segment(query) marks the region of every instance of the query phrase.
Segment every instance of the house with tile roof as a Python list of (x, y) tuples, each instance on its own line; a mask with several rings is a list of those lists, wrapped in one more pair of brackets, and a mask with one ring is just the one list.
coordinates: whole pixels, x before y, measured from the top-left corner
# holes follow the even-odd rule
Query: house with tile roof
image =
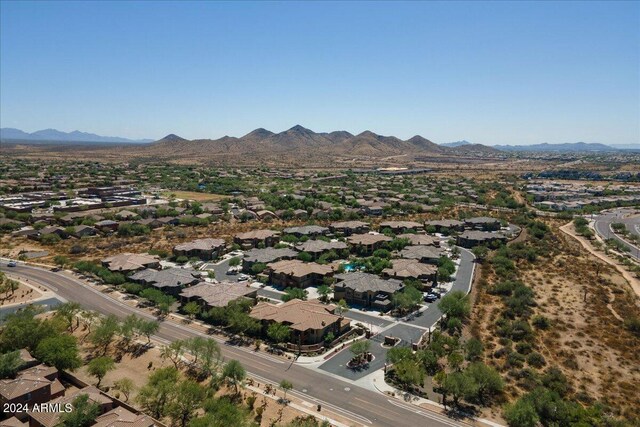
[(48, 404), (60, 406), (52, 406), (60, 409), (60, 411), (44, 411), (36, 412), (34, 411), (29, 413), (29, 427), (56, 427), (60, 425), (61, 418), (65, 412), (62, 411), (66, 404), (72, 404), (75, 399), (83, 395), (87, 395), (89, 402), (97, 404), (99, 408), (99, 414), (112, 410), (114, 406), (113, 400), (106, 396), (98, 389), (94, 386), (87, 386), (51, 400)]
[(347, 237), (347, 241), (353, 251), (363, 255), (367, 255), (382, 247), (384, 243), (393, 241), (392, 238), (383, 234), (358, 234)]
[(435, 281), (437, 273), (437, 266), (430, 264), (426, 264), (414, 259), (400, 259), (392, 259), (392, 267), (382, 270), (382, 274), (384, 277), (402, 280), (409, 279), (415, 279), (423, 281), (428, 281), (432, 282)]
[(410, 245), (416, 246), (421, 245), (439, 247), (440, 245), (440, 239), (434, 236), (426, 234), (417, 234), (408, 233), (402, 234), (396, 236), (397, 238), (410, 240)]
[(271, 247), (278, 243), (280, 235), (280, 233), (276, 231), (265, 229), (260, 230), (254, 230), (235, 235), (234, 242), (239, 245), (244, 249), (256, 248), (260, 246)]
[(244, 253), (243, 263), (242, 264), (244, 272), (252, 272), (252, 266), (258, 263), (266, 264), (282, 260), (290, 260), (296, 258), (298, 252), (289, 248), (276, 248), (269, 247), (261, 249), (252, 249)]
[(337, 281), (334, 285), (334, 299), (339, 300), (343, 299), (349, 304), (386, 311), (392, 308), (392, 299), (394, 294), (403, 289), (403, 285), (401, 281), (394, 279), (383, 279), (373, 274), (360, 272), (339, 274), (335, 276)]
[(117, 407), (103, 414), (96, 418), (95, 422), (92, 427), (154, 427), (159, 425), (152, 418), (147, 415), (134, 413), (123, 407)]
[(173, 268), (163, 269), (164, 270), (147, 269), (136, 272), (128, 278), (132, 281), (141, 284), (145, 286), (152, 287), (174, 296), (178, 295), (182, 289), (200, 282), (200, 279), (194, 276), (198, 273), (192, 269)]
[(282, 233), (293, 235), (297, 237), (301, 237), (303, 236), (310, 237), (314, 237), (322, 235), (325, 235), (329, 233), (329, 228), (315, 225), (304, 225), (306, 226), (291, 227), (285, 228)]
[(219, 283), (201, 282), (188, 288), (182, 290), (179, 296), (183, 304), (194, 301), (201, 305), (205, 309), (209, 309), (215, 307), (225, 307), (232, 301), (245, 298), (253, 300), (257, 299), (257, 289), (250, 286), (248, 282), (243, 283), (223, 281)]
[(407, 246), (399, 253), (402, 258), (417, 260), (420, 262), (430, 264), (437, 264), (439, 260), (445, 253), (442, 249), (430, 246), (419, 245), (417, 246)]
[(329, 225), (329, 230), (333, 233), (344, 236), (349, 236), (353, 234), (361, 234), (369, 232), (370, 227), (368, 223), (360, 221), (343, 221), (341, 222), (334, 222)]
[(145, 253), (140, 254), (126, 253), (123, 253), (100, 260), (102, 265), (111, 271), (124, 272), (124, 273), (131, 272), (148, 268), (158, 268), (160, 259), (158, 256), (152, 255)]
[[(30, 405), (44, 403), (63, 395), (65, 389), (58, 379), (58, 372), (55, 368), (51, 368), (44, 365), (38, 365), (22, 371), (13, 379), (6, 379), (0, 380), (0, 404), (4, 406), (6, 404), (28, 404)], [(27, 412), (21, 411), (13, 413), (11, 412), (4, 414), (8, 417), (14, 416), (20, 420), (25, 420), (27, 417)]]
[(348, 251), (348, 246), (346, 243), (338, 241), (329, 241), (329, 242), (322, 240), (307, 240), (307, 241), (295, 246), (295, 249), (301, 252), (305, 252), (312, 255), (313, 259), (318, 259), (321, 255), (330, 251), (334, 251), (342, 254), (346, 256)]
[(335, 314), (336, 305), (327, 305), (314, 301), (305, 301), (294, 299), (280, 305), (264, 302), (258, 303), (251, 311), (250, 316), (262, 322), (265, 331), (271, 323), (276, 322), (284, 324), (290, 327), (291, 331), (289, 342), (293, 344), (321, 344), (328, 333), (332, 332), (335, 337), (339, 337), (350, 329), (350, 320)]
[(283, 287), (305, 288), (322, 284), (325, 277), (331, 277), (333, 274), (333, 269), (329, 266), (311, 262), (307, 263), (297, 259), (283, 260), (268, 264), (267, 268), (269, 277), (269, 282), (273, 285)]
[(227, 243), (222, 239), (208, 238), (198, 239), (177, 245), (173, 249), (174, 256), (185, 256), (189, 258), (195, 257), (205, 261), (209, 261), (218, 258), (223, 252)]
[(408, 231), (412, 231), (416, 232), (423, 229), (423, 224), (417, 222), (411, 221), (387, 221), (380, 223), (379, 227), (382, 231), (387, 228), (391, 230), (394, 234), (403, 233)]

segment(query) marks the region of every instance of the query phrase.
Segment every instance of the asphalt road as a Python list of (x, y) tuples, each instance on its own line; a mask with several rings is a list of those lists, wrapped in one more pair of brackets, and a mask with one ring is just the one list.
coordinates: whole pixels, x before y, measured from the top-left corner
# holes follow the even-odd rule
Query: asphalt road
[[(390, 398), (380, 393), (359, 387), (350, 382), (325, 375), (320, 371), (289, 363), (266, 354), (253, 352), (252, 350), (228, 345), (221, 345), (223, 356), (227, 359), (235, 359), (241, 362), (251, 376), (263, 382), (279, 383), (283, 378), (288, 380), (295, 386), (291, 393), (313, 404), (321, 404), (323, 408), (328, 408), (363, 425), (387, 426), (391, 427), (404, 426), (459, 426), (463, 424), (451, 419)], [(153, 318), (153, 316), (131, 307), (87, 286), (77, 279), (65, 273), (56, 273), (36, 267), (21, 265), (9, 268), (3, 263), (0, 268), (9, 274), (47, 287), (65, 299), (78, 302), (85, 308), (105, 314), (113, 314), (121, 318), (134, 314), (146, 318)], [(167, 342), (205, 334), (171, 322), (163, 321), (156, 338), (162, 341)]]
[(595, 218), (594, 225), (596, 232), (604, 239), (612, 238), (623, 244), (629, 248), (629, 254), (637, 260), (640, 260), (640, 247), (634, 245), (623, 239), (613, 232), (611, 228), (611, 224), (616, 223), (624, 223), (628, 231), (639, 236), (640, 221), (640, 217), (636, 216), (628, 217), (635, 210), (627, 208), (623, 208), (601, 214)]

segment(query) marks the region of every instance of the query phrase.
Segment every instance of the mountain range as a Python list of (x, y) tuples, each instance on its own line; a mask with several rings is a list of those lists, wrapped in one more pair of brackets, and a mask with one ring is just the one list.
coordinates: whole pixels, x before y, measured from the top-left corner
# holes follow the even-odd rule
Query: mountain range
[(446, 143), (442, 143), (440, 144), (441, 146), (450, 147), (458, 147), (468, 145), (474, 145), (468, 141), (464, 140), (460, 140), (462, 141), (458, 141)]
[(571, 143), (551, 144), (547, 143), (528, 145), (496, 145), (492, 147), (502, 151), (516, 151), (539, 152), (612, 152), (619, 151), (619, 149), (603, 144), (597, 143), (592, 143), (579, 142), (575, 143)]
[(153, 139), (142, 139), (136, 140), (119, 137), (102, 136), (90, 133), (82, 132), (77, 130), (72, 132), (64, 132), (53, 129), (45, 129), (30, 133), (25, 132), (19, 129), (11, 128), (0, 128), (0, 140), (44, 141), (79, 142), (108, 143), (144, 143), (153, 142)]
[[(417, 135), (407, 140), (403, 140), (393, 136), (385, 136), (369, 131), (354, 135), (346, 131), (316, 132), (299, 125), (297, 125), (278, 134), (262, 128), (257, 129), (241, 137), (224, 136), (218, 139), (206, 139), (188, 140), (173, 134), (169, 135), (158, 141), (140, 148), (148, 155), (159, 155), (163, 153), (178, 152), (186, 156), (209, 155), (249, 155), (253, 156), (285, 154), (306, 155), (320, 155), (377, 157), (415, 155), (450, 155), (463, 154), (458, 148), (443, 147), (421, 136)], [(497, 152), (494, 148), (478, 145), (465, 146), (464, 155), (476, 151), (482, 154)]]
[(174, 134), (168, 135), (160, 140), (142, 139), (136, 140), (119, 137), (110, 137), (77, 131), (66, 133), (51, 128), (31, 133), (12, 128), (0, 128), (0, 139), (4, 141), (61, 142), (79, 144), (84, 143), (99, 144), (124, 143), (132, 145), (131, 149), (142, 155), (174, 155), (178, 152), (183, 156), (209, 157), (214, 153), (219, 156), (241, 156), (254, 155), (260, 157), (283, 154), (355, 156), (376, 157), (424, 155), (435, 156), (493, 156), (501, 152), (615, 152), (621, 150), (604, 144), (580, 142), (576, 143), (520, 145), (501, 145), (489, 146), (471, 143), (467, 140), (438, 144), (418, 135), (406, 140), (391, 136), (379, 135), (368, 130), (356, 135), (346, 131), (315, 132), (298, 124), (278, 134), (263, 128), (256, 129), (241, 137), (224, 136), (218, 139), (205, 139), (187, 140)]

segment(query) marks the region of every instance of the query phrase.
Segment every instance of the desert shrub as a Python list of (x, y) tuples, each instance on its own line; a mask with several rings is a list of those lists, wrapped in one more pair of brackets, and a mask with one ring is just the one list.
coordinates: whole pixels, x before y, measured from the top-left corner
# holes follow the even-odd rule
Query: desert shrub
[(539, 368), (545, 365), (546, 364), (546, 360), (545, 359), (540, 353), (536, 352), (532, 352), (527, 356), (526, 360), (529, 365), (534, 367)]
[(511, 352), (507, 357), (506, 366), (509, 367), (522, 367), (525, 361), (525, 356), (522, 355), (516, 352)]
[(551, 325), (551, 321), (546, 317), (541, 315), (537, 315), (532, 317), (532, 323), (536, 328), (545, 330), (549, 328)]
[(530, 343), (526, 342), (518, 342), (515, 347), (516, 351), (521, 354), (526, 355), (532, 352), (532, 346)]

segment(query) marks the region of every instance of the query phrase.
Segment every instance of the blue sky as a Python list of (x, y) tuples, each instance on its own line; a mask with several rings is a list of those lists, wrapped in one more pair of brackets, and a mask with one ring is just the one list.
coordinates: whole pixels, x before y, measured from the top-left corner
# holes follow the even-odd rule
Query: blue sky
[(189, 138), (240, 136), (260, 126), (278, 132), (299, 124), (317, 131), (347, 130), (355, 134), (365, 130), (406, 138), (419, 134), (439, 143), (463, 139), (486, 144), (560, 143), (578, 141), (627, 144), (640, 142), (640, 2), (318, 2), (306, 3), (282, 2), (31, 2), (1, 1), (0, 6), (0, 125), (31, 131), (49, 127), (67, 131), (75, 130), (137, 138), (159, 138), (171, 132)]

